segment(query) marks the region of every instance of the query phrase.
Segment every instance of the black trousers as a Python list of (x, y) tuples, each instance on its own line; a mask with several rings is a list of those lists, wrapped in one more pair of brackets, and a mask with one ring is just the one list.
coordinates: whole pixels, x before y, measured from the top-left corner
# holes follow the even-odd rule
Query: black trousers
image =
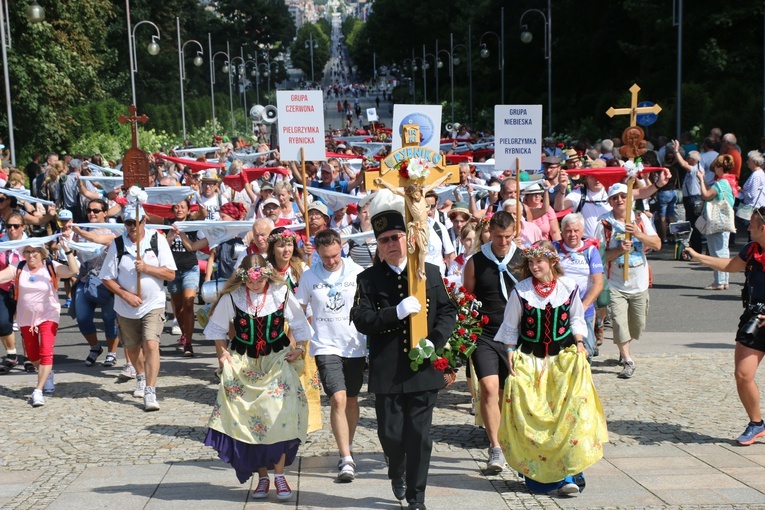
[(404, 394), (376, 394), (375, 405), (378, 423), (378, 436), (384, 452), (389, 459), (388, 478), (392, 479), (404, 477), (407, 485), (406, 498), (408, 503), (424, 503), (424, 499), (432, 448), (430, 433), (433, 411), (437, 400), (438, 390)]
[(703, 249), (702, 244), (702, 235), (695, 227), (695, 223), (699, 216), (695, 214), (693, 205), (695, 196), (683, 196), (683, 203), (686, 214), (686, 221), (691, 222), (692, 232), (690, 242), (690, 247), (701, 254)]

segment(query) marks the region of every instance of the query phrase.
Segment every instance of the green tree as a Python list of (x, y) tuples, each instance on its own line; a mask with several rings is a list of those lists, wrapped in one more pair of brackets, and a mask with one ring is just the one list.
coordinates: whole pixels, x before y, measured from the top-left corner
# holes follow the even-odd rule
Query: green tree
[(310, 36), (312, 35), (314, 44), (313, 55), (313, 61), (315, 80), (320, 82), (323, 75), (323, 70), (329, 60), (330, 52), (330, 40), (329, 36), (325, 34), (319, 26), (314, 24), (305, 24), (300, 29), (294, 42), (291, 46), (290, 53), (293, 66), (302, 70), (309, 80), (311, 76), (311, 61)]

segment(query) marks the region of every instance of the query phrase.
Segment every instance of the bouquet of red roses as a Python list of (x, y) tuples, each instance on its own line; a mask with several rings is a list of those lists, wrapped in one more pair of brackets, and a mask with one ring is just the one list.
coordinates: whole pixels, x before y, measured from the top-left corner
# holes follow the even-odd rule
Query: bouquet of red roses
[(411, 361), (410, 368), (416, 372), (425, 360), (430, 360), (435, 369), (448, 373), (455, 373), (459, 367), (466, 365), (470, 357), (476, 348), (476, 342), (488, 320), (488, 316), (480, 314), (478, 310), (481, 306), (481, 302), (476, 300), (476, 296), (466, 291), (465, 286), (459, 286), (444, 280), (448, 293), (458, 306), (458, 316), (454, 329), (444, 348), (436, 349), (425, 345), (424, 338), (420, 344), (420, 348), (411, 350), (409, 356)]

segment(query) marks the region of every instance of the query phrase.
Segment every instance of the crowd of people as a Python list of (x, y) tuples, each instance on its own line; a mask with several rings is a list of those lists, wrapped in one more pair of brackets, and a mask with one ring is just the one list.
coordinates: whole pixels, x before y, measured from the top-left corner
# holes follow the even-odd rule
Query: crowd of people
[[(737, 225), (751, 240), (736, 258), (729, 259), (730, 232), (692, 231), (687, 255), (715, 270), (710, 292), (728, 289), (727, 273), (746, 270), (748, 291), (740, 327), (765, 314), (762, 279), (765, 243), (765, 176), (761, 152), (749, 151), (745, 170), (735, 136), (713, 130), (700, 146), (665, 139), (647, 147), (641, 162), (652, 169), (630, 187), (608, 171), (627, 162), (617, 139), (591, 143), (583, 139), (567, 147), (550, 140), (540, 158), (540, 167), (517, 175), (492, 166), (485, 150), (475, 161), (462, 157), (457, 185), (423, 189), (422, 259), (417, 275), (426, 284), (426, 303), (408, 294), (408, 246), (403, 190), (371, 190), (380, 154), (328, 136), (326, 161), (306, 162), (304, 175), (296, 162), (284, 161), (264, 143), (255, 147), (256, 157), (239, 159), (243, 146), (224, 145), (184, 161), (151, 155), (150, 187), (184, 187), (188, 195), (171, 204), (152, 204), (106, 178), (114, 169), (100, 157), (34, 156), (25, 173), (10, 169), (0, 194), (0, 336), (5, 350), (0, 373), (20, 368), (38, 375), (30, 403), (38, 408), (53, 391), (53, 351), (60, 314), (59, 281), (65, 282), (63, 303), (89, 346), (82, 359), (86, 366), (116, 367), (120, 342), (125, 353), (121, 378), (135, 379), (134, 397), (143, 399), (145, 411), (158, 411), (159, 348), (169, 291), (173, 322), (169, 325), (184, 356), (194, 357), (195, 319), (203, 326), (203, 341), (215, 345), (220, 385), (204, 441), (233, 466), (241, 483), (258, 474), (253, 498), (267, 498), (273, 481), (279, 499), (293, 496), (284, 472), (311, 431), (321, 428), (320, 386), (330, 403), (330, 424), (339, 452), (337, 481), (350, 482), (357, 476), (352, 443), (359, 419), (359, 396), (368, 370), (368, 391), (374, 395), (380, 442), (387, 459), (393, 495), (413, 508), (423, 508), (432, 440), (428, 434), (439, 391), (447, 384), (443, 372), (428, 361), (413, 371), (409, 349), (443, 350), (455, 327), (457, 308), (443, 282), (456, 282), (477, 298), (476, 312), (487, 319), (468, 366), (468, 385), (489, 446), (486, 471), (500, 472), (509, 464), (533, 491), (569, 495), (585, 489), (583, 470), (601, 458), (608, 431), (589, 368), (592, 358), (601, 355), (605, 325), (611, 323), (623, 380), (636, 375), (634, 349), (647, 327), (651, 273), (648, 254), (673, 243), (670, 226), (681, 216), (694, 223), (710, 201), (723, 201), (739, 211)], [(736, 336), (736, 380), (750, 423), (738, 442), (748, 444), (765, 434), (754, 375), (765, 350), (765, 333), (759, 327)], [(410, 317), (423, 311), (428, 333), (421, 346), (409, 345)], [(248, 222), (248, 232), (213, 238), (205, 230), (219, 222)], [(452, 137), (449, 154), (471, 135), (463, 125)], [(21, 330), (26, 362), (16, 348), (15, 330)], [(203, 295), (210, 304), (199, 317), (194, 308)], [(197, 219), (207, 226), (194, 231), (181, 227)], [(102, 343), (93, 317), (101, 311)]]

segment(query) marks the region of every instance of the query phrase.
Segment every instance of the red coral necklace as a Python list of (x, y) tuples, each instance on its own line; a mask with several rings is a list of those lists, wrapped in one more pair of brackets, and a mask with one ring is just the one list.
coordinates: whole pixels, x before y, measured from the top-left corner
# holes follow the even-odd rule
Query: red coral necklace
[(532, 281), (534, 286), (535, 291), (540, 297), (545, 298), (549, 297), (555, 289), (557, 281), (557, 279), (553, 279), (552, 281), (547, 283), (539, 281), (536, 277), (532, 277)]
[[(255, 305), (256, 317), (260, 313), (264, 306), (266, 301), (267, 292), (269, 287), (269, 283), (266, 284), (263, 291), (262, 296), (261, 302), (257, 305)], [(246, 292), (248, 311), (253, 307), (253, 303), (251, 298), (250, 289), (246, 287)]]

